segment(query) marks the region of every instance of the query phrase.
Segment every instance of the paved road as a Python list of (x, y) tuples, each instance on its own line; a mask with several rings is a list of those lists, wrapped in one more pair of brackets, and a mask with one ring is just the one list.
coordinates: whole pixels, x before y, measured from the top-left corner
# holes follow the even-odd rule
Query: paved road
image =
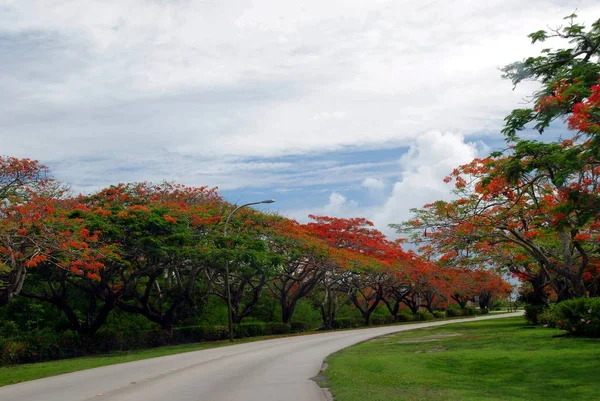
[[(9, 401), (193, 401), (326, 401), (323, 391), (309, 378), (318, 374), (323, 360), (327, 355), (358, 342), (390, 333), (476, 319), (458, 320), (383, 327), (275, 339), (167, 356), (92, 369), (0, 388), (0, 401)], [(510, 314), (481, 316), (475, 320), (480, 320), (522, 315), (522, 311)]]

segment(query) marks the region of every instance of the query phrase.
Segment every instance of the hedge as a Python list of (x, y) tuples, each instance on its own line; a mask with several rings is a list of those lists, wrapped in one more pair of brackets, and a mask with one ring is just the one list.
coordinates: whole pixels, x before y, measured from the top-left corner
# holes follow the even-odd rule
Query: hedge
[[(9, 338), (0, 337), (0, 365), (6, 365), (37, 362), (70, 358), (88, 355), (135, 349), (150, 348), (161, 346), (199, 342), (225, 340), (229, 338), (228, 326), (192, 326), (176, 328), (170, 333), (161, 329), (124, 332), (100, 331), (92, 338), (85, 338), (75, 332), (69, 331), (58, 333), (50, 331), (39, 331), (20, 335)], [(292, 332), (292, 325), (278, 322), (270, 323), (256, 322), (239, 324), (234, 326), (234, 338), (241, 338), (268, 335), (278, 335)], [(297, 322), (293, 324), (295, 332), (309, 330), (309, 325), (304, 322)]]
[(577, 336), (600, 337), (600, 297), (590, 298), (578, 298), (565, 301), (552, 305), (546, 310), (536, 316), (540, 322), (565, 330), (572, 335)]

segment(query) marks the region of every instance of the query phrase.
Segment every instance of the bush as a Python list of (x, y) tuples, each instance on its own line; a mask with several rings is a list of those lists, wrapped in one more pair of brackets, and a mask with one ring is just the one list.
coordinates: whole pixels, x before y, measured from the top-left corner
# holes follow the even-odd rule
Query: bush
[(290, 326), (291, 332), (296, 333), (310, 331), (314, 328), (313, 327), (311, 323), (306, 321), (295, 321), (290, 323)]
[(551, 305), (551, 306), (545, 309), (539, 314), (538, 319), (538, 323), (539, 325), (543, 325), (545, 327), (553, 328), (557, 328), (557, 326), (555, 322), (553, 311), (553, 305)]
[(15, 322), (11, 321), (3, 321), (5, 322), (0, 322), (0, 338), (9, 338), (18, 335), (19, 331), (19, 328)]
[(557, 304), (553, 305), (541, 315), (537, 315), (539, 321), (543, 319), (558, 328), (565, 330), (573, 335), (578, 336), (600, 337), (600, 298), (580, 298), (564, 301)]
[(446, 317), (456, 317), (465, 316), (465, 313), (463, 309), (456, 308), (452, 307), (454, 308), (449, 308), (445, 311)]
[(272, 323), (267, 323), (266, 326), (266, 332), (270, 335), (287, 334), (291, 332), (291, 328), (290, 324), (279, 322), (276, 322)]
[(414, 321), (414, 315), (411, 313), (407, 311), (403, 311), (397, 315), (396, 320), (398, 322), (407, 322)]
[(540, 323), (539, 321), (539, 317), (540, 315), (543, 311), (545, 307), (544, 305), (528, 305), (526, 306), (525, 307), (525, 319), (530, 323), (534, 325), (538, 325)]
[(206, 327), (205, 334), (205, 341), (216, 341), (225, 340), (229, 338), (229, 326), (210, 326)]
[(394, 320), (393, 316), (389, 315), (374, 315), (371, 320), (372, 324), (375, 325), (384, 325), (393, 324)]
[(333, 324), (333, 328), (336, 329), (342, 329), (359, 327), (363, 325), (364, 324), (363, 319), (351, 318), (339, 318), (341, 319), (336, 319)]
[(463, 309), (464, 316), (477, 316), (481, 314), (480, 310), (479, 310), (475, 307), (471, 306), (467, 306), (467, 307)]
[(488, 310), (490, 309), (484, 308), (479, 310), (481, 314), (489, 314), (490, 311)]
[(68, 358), (84, 355), (85, 353), (78, 335), (73, 332), (57, 333), (50, 331), (34, 331), (22, 336), (8, 339), (0, 339), (0, 365), (4, 365), (24, 363), (29, 363)]
[(418, 311), (414, 316), (414, 320), (423, 321), (429, 321), (434, 319), (434, 315), (427, 311)]
[(259, 322), (249, 322), (245, 323), (241, 323), (236, 325), (234, 329), (234, 333), (236, 338), (240, 338), (260, 336), (267, 334), (267, 328), (265, 323)]
[(444, 318), (446, 317), (446, 313), (443, 311), (434, 311), (433, 316), (438, 319), (440, 318)]
[(204, 341), (205, 337), (206, 327), (202, 326), (191, 326), (187, 327), (182, 327), (173, 329), (172, 342), (180, 344), (191, 343)]

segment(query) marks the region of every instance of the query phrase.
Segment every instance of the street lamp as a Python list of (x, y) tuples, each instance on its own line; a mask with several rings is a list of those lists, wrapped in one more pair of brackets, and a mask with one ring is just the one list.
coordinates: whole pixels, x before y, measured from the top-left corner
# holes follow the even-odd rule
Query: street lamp
[[(228, 318), (228, 322), (229, 340), (233, 343), (233, 331), (232, 312), (231, 297), (229, 275), (229, 261), (230, 260), (226, 259), (225, 264), (225, 281), (227, 297)], [(231, 211), (226, 220), (224, 226), (223, 235), (225, 239), (227, 236), (227, 227), (231, 218), (235, 212), (242, 208), (253, 205), (262, 204), (268, 204), (276, 202), (274, 199), (269, 199), (267, 200), (247, 203), (237, 207), (232, 211)]]

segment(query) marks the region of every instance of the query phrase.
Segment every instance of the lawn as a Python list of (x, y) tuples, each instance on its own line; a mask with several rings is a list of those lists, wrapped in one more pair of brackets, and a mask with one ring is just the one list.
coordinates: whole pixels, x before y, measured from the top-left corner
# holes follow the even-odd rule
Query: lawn
[(538, 400), (551, 401), (580, 400), (585, 401), (600, 400), (600, 339), (572, 338), (564, 336), (561, 330), (527, 326), (522, 317), (463, 323), (405, 332), (368, 341), (341, 351), (329, 357), (325, 385), (330, 387), (337, 401), (357, 401), (442, 400), (446, 401), (485, 400)]

